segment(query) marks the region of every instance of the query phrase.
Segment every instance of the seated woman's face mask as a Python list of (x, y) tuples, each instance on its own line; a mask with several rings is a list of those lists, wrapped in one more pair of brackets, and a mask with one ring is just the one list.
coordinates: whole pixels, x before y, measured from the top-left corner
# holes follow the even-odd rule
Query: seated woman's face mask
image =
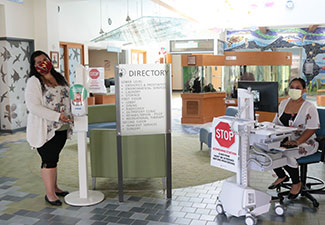
[(302, 94), (302, 90), (298, 89), (289, 89), (289, 90), (288, 94), (291, 99), (296, 100), (300, 98)]

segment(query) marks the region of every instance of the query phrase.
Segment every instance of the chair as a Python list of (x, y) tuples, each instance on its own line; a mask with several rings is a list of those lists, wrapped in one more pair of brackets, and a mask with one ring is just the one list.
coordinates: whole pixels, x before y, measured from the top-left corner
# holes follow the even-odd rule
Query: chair
[[(325, 194), (325, 182), (319, 178), (313, 177), (307, 177), (308, 165), (325, 161), (325, 150), (324, 152), (325, 144), (325, 109), (316, 109), (318, 110), (321, 127), (316, 133), (317, 137), (317, 141), (320, 143), (319, 148), (317, 152), (311, 155), (303, 157), (297, 160), (300, 167), (300, 177), (302, 184), (302, 190), (301, 195), (307, 198), (312, 201), (314, 207), (318, 207), (319, 205), (318, 201), (311, 194)], [(281, 202), (283, 201), (284, 197), (290, 193), (288, 191), (278, 193), (278, 196)], [(292, 184), (284, 183), (282, 187), (290, 189), (291, 185)], [(307, 180), (311, 180), (308, 183)]]
[[(211, 147), (211, 142), (212, 132), (211, 127), (204, 127), (200, 129), (200, 135), (199, 133), (200, 141), (200, 150), (202, 150), (203, 144), (203, 143), (207, 144), (210, 149)], [(228, 107), (227, 107), (225, 115), (230, 116), (234, 116), (236, 115), (238, 111), (238, 107), (230, 106)]]
[(88, 128), (87, 137), (89, 137), (89, 131), (93, 129), (115, 129), (116, 127), (116, 106), (112, 104), (102, 104), (98, 105), (92, 105), (88, 107)]

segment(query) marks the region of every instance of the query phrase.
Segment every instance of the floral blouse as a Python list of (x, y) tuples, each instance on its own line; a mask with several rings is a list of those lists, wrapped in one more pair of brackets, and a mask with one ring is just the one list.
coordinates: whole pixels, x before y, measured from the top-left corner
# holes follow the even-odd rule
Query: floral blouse
[[(72, 117), (70, 101), (69, 94), (69, 88), (66, 86), (58, 86), (52, 87), (45, 85), (44, 100), (45, 107), (46, 107), (55, 111), (61, 113), (63, 112), (67, 117), (71, 119)], [(72, 134), (72, 123), (68, 123), (68, 124), (61, 121), (47, 121), (47, 140), (49, 140), (53, 137), (56, 130), (60, 129), (63, 125), (67, 124), (67, 131), (68, 138), (71, 138)]]
[[(304, 101), (299, 110), (297, 114), (294, 118), (290, 125), (299, 129), (292, 135), (291, 140), (296, 140), (303, 134), (305, 130), (310, 129), (319, 129), (320, 123), (318, 114), (317, 109), (314, 104), (308, 101)], [(295, 153), (288, 151), (288, 165), (293, 167), (297, 167), (297, 163), (295, 159), (308, 155), (312, 154), (316, 152), (318, 148), (318, 143), (319, 142), (315, 141), (316, 136), (314, 133), (306, 142), (299, 145), (299, 150)], [(283, 125), (280, 119), (285, 110), (286, 106), (290, 99), (286, 99), (280, 102), (279, 109), (279, 113), (275, 117), (273, 121), (274, 123), (279, 125)]]

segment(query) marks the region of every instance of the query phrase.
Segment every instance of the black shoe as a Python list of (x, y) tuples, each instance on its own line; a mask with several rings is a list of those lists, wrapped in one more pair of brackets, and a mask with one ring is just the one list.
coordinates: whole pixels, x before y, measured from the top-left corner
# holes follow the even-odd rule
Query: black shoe
[(281, 182), (275, 185), (276, 184), (272, 184), (267, 188), (270, 189), (276, 189), (281, 187), (283, 183), (289, 181), (289, 177), (287, 175), (286, 178)]
[(68, 191), (64, 191), (62, 192), (56, 192), (54, 193), (58, 196), (64, 197), (70, 193)]
[(46, 194), (45, 196), (45, 201), (50, 204), (54, 206), (61, 206), (62, 204), (62, 203), (59, 199), (55, 201), (50, 201), (47, 196)]
[(297, 198), (301, 192), (302, 190), (302, 185), (300, 189), (300, 190), (297, 194), (293, 194), (289, 192), (288, 197), (288, 199), (292, 200)]

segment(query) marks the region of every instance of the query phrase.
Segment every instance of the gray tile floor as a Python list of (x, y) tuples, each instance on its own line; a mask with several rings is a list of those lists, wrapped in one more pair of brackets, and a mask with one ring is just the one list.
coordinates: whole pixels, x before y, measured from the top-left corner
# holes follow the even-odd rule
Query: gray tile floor
[[(117, 198), (108, 198), (99, 204), (93, 206), (83, 207), (75, 207), (71, 206), (61, 207), (54, 207), (48, 206), (39, 211), (34, 211), (23, 209), (18, 209), (12, 213), (4, 213), (11, 203), (21, 201), (27, 198), (34, 198), (38, 195), (20, 192), (19, 187), (15, 186), (17, 179), (6, 177), (0, 177), (0, 224), (108, 224), (202, 224), (209, 225), (214, 224), (225, 225), (232, 224), (236, 225), (241, 224), (245, 224), (244, 217), (227, 217), (224, 215), (218, 215), (215, 209), (218, 193), (220, 192), (223, 181), (197, 186), (173, 190), (173, 198), (170, 200), (163, 198), (154, 198), (125, 195), (125, 201), (120, 203)], [(320, 207), (316, 210), (309, 201), (303, 198), (292, 201), (285, 201), (286, 211), (285, 216), (278, 216), (275, 214), (272, 206), (269, 213), (259, 216), (257, 224), (325, 224), (325, 196), (316, 196), (320, 203)], [(257, 186), (264, 186), (264, 180), (263, 173), (253, 172), (251, 180), (260, 180)], [(315, 165), (318, 167), (325, 167), (322, 165)]]
[[(124, 202), (120, 203), (116, 196), (112, 198), (107, 198), (102, 202), (94, 206), (82, 207), (72, 207), (65, 204), (61, 207), (52, 207), (49, 205), (37, 211), (17, 207), (13, 208), (12, 205), (23, 201), (27, 199), (33, 199), (38, 197), (44, 193), (36, 194), (28, 193), (20, 191), (22, 187), (17, 178), (7, 177), (1, 173), (1, 164), (0, 167), (0, 224), (38, 224), (65, 225), (74, 224), (83, 225), (94, 224), (98, 225), (105, 224), (130, 224), (134, 225), (149, 224), (167, 224), (224, 225), (234, 225), (245, 224), (244, 217), (227, 217), (224, 215), (218, 215), (215, 209), (218, 194), (221, 189), (223, 181), (218, 181), (213, 183), (197, 186), (172, 190), (173, 198), (169, 200), (164, 198), (162, 193), (158, 198), (150, 197), (144, 197), (148, 195), (139, 193), (132, 195), (126, 195)], [(264, 215), (258, 216), (258, 225), (282, 225), (286, 224), (303, 225), (320, 225), (325, 224), (325, 196), (316, 196), (320, 204), (319, 208), (315, 209), (309, 201), (304, 198), (299, 198), (293, 201), (285, 200), (286, 211), (284, 216), (277, 216), (274, 211), (274, 205), (272, 205), (270, 211)], [(251, 172), (250, 177), (250, 182), (252, 187), (265, 191), (267, 186), (274, 180), (269, 172)], [(325, 166), (322, 162), (318, 164), (311, 165), (309, 169), (309, 174), (325, 179)], [(179, 124), (173, 124), (173, 129), (176, 129), (177, 135), (186, 132), (194, 133), (198, 131), (198, 126), (183, 126)], [(6, 157), (1, 152), (5, 149), (0, 150), (0, 157)], [(268, 192), (272, 195), (276, 194), (273, 192)], [(7, 135), (8, 138), (13, 135)]]

